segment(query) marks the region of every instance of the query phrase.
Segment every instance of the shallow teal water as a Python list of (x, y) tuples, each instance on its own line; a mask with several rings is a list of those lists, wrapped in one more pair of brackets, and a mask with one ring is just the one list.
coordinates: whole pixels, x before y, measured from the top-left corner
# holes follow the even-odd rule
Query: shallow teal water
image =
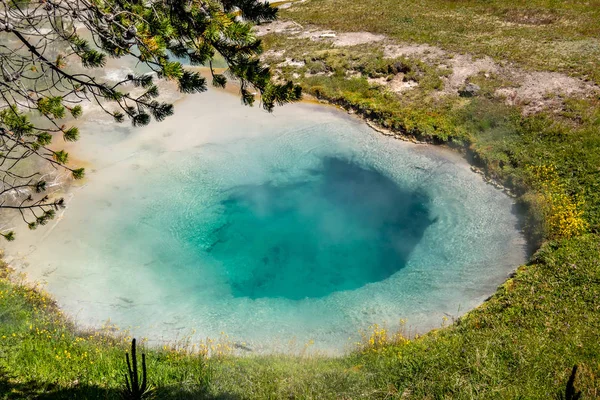
[(272, 115), (239, 106), (235, 97), (217, 91), (180, 102), (175, 118), (138, 131), (91, 122), (77, 155), (93, 163), (87, 186), (74, 191), (67, 211), (55, 226), (29, 234), (17, 259), (30, 263), (25, 268), (34, 279), (44, 279), (61, 304), (83, 324), (99, 325), (108, 319), (156, 341), (177, 339), (197, 330), (195, 337), (218, 336), (222, 332), (258, 351), (296, 351), (313, 339), (318, 350), (339, 352), (358, 339), (359, 331), (374, 323), (397, 326), (401, 318), (418, 331), (441, 325), (444, 315), (458, 315), (482, 302), (524, 258), (523, 242), (510, 199), (481, 180), (456, 155), (433, 148), (402, 143), (373, 132), (361, 122), (329, 108), (305, 104), (284, 107)]

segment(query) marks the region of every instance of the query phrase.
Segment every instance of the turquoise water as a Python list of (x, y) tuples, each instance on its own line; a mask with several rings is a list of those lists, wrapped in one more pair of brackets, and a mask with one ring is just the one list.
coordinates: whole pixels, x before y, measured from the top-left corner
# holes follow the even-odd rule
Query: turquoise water
[(317, 166), (292, 182), (281, 184), (270, 182), (231, 188), (220, 204), (222, 208), (219, 225), (212, 230), (213, 242), (206, 246), (196, 240), (196, 228), (185, 232), (185, 240), (215, 259), (223, 261), (223, 270), (234, 297), (303, 299), (309, 297), (323, 297), (339, 291), (357, 289), (369, 283), (385, 280), (405, 266), (413, 249), (420, 241), (426, 229), (432, 222), (428, 212), (429, 197), (416, 191), (406, 190), (381, 172), (361, 166), (345, 159), (328, 157), (317, 161)]
[(423, 331), (440, 325), (444, 316), (457, 316), (482, 302), (526, 256), (511, 200), (476, 176), (457, 155), (436, 148), (405, 143), (382, 136), (355, 119), (333, 109), (315, 105), (299, 104), (278, 109), (273, 115), (240, 106), (236, 98), (225, 93), (211, 92), (178, 102), (175, 116), (162, 123), (138, 130), (93, 120), (81, 128), (87, 134), (73, 152), (90, 163), (87, 185), (72, 189), (68, 208), (52, 227), (23, 235), (20, 253), (13, 256), (34, 279), (43, 280), (62, 306), (81, 324), (98, 326), (108, 320), (156, 342), (172, 340), (193, 334), (194, 338), (217, 337), (222, 333), (256, 351), (299, 351), (312, 339), (317, 350), (336, 353), (348, 348), (370, 324), (379, 323), (394, 329), (402, 318), (415, 330)]

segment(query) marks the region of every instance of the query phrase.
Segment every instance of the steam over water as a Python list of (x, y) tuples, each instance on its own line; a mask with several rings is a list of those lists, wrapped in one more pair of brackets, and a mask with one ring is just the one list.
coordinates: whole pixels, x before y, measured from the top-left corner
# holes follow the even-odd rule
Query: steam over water
[(524, 258), (524, 248), (510, 198), (483, 182), (458, 156), (440, 149), (400, 142), (377, 134), (361, 122), (332, 109), (303, 103), (277, 109), (273, 115), (239, 105), (238, 99), (223, 92), (210, 92), (179, 101), (175, 115), (164, 122), (139, 129), (92, 120), (82, 127), (83, 138), (71, 154), (90, 163), (85, 185), (71, 189), (68, 210), (54, 224), (34, 232), (22, 232), (13, 255), (33, 279), (43, 280), (59, 302), (80, 324), (97, 326), (108, 320), (154, 340), (174, 340), (197, 330), (196, 337), (217, 337), (221, 331), (256, 351), (295, 351), (312, 339), (316, 349), (339, 353), (359, 338), (359, 331), (374, 323), (397, 327), (401, 318), (420, 331), (441, 325), (443, 315), (459, 315), (481, 303)]

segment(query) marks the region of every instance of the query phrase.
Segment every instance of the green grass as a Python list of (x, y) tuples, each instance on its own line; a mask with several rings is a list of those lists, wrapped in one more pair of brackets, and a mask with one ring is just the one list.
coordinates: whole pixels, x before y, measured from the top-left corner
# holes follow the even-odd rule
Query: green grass
[[(255, 399), (305, 398), (317, 399), (336, 398), (405, 398), (464, 398), (549, 399), (564, 388), (572, 365), (577, 364), (581, 368), (575, 385), (589, 398), (596, 396), (600, 387), (600, 343), (597, 339), (597, 328), (600, 324), (600, 261), (597, 256), (600, 251), (600, 238), (596, 235), (586, 235), (572, 240), (547, 243), (530, 264), (519, 269), (515, 276), (504, 284), (492, 299), (446, 328), (438, 330), (413, 341), (370, 347), (341, 358), (295, 357), (289, 356), (215, 357), (208, 360), (168, 350), (147, 349), (149, 376), (157, 398), (172, 399), (206, 398)], [(125, 341), (98, 334), (77, 333), (52, 307), (49, 299), (30, 289), (3, 280), (0, 284), (1, 296), (0, 398), (14, 399), (35, 397), (65, 399), (117, 399), (123, 383)]]
[(596, 256), (600, 250), (598, 237), (588, 236), (567, 242), (547, 244), (537, 255), (532, 264), (519, 270), (514, 278), (506, 282), (491, 301), (464, 317), (450, 329), (441, 330), (412, 345), (386, 348), (381, 354), (358, 358), (371, 368), (390, 369), (400, 390), (409, 389), (416, 398), (447, 396), (454, 398), (552, 398), (566, 378), (569, 365), (580, 364), (583, 372), (578, 385), (588, 389), (586, 395), (597, 393), (599, 368), (597, 355), (600, 350), (600, 344), (595, 338), (600, 315), (592, 310), (600, 304), (597, 277), (600, 273), (600, 263)]
[[(124, 383), (125, 361), (124, 354), (130, 339), (124, 334), (118, 336), (99, 331), (87, 332), (75, 329), (56, 307), (52, 299), (39, 291), (3, 278), (0, 283), (0, 398), (16, 399), (45, 395), (49, 398), (118, 398), (120, 389)], [(175, 392), (174, 398), (186, 398), (185, 393), (201, 393), (205, 390), (208, 373), (202, 358), (190, 356), (181, 357), (178, 353), (166, 350), (160, 351), (154, 350), (148, 360), (148, 367), (151, 372), (153, 385), (163, 392)]]
[[(413, 340), (376, 336), (374, 345), (367, 345), (339, 358), (280, 355), (237, 357), (222, 355), (209, 358), (187, 352), (192, 349), (186, 342), (177, 348), (147, 348), (149, 378), (158, 399), (359, 399), (552, 399), (564, 388), (574, 363), (580, 366), (575, 386), (589, 399), (600, 395), (600, 98), (563, 99), (561, 108), (523, 117), (520, 108), (506, 105), (493, 95), (496, 89), (512, 85), (504, 77), (480, 74), (469, 79), (483, 89), (477, 97), (438, 96), (441, 77), (449, 73), (438, 65), (411, 58), (385, 59), (375, 44), (339, 49), (328, 44), (270, 34), (263, 39), (269, 49), (286, 49), (285, 57), (269, 60), (275, 65), (288, 56), (306, 62), (303, 68), (280, 67), (283, 78), (299, 74), (298, 80), (307, 92), (355, 111), (365, 118), (402, 133), (455, 148), (493, 178), (514, 189), (527, 213), (526, 227), (535, 247), (544, 243), (528, 265), (521, 266), (488, 302), (448, 326)], [(283, 14), (302, 23), (319, 24), (338, 30), (382, 32), (396, 39), (430, 43), (452, 51), (463, 51), (516, 62), (523, 67), (566, 72), (599, 81), (600, 1), (505, 1), (495, 0), (421, 0), (393, 1), (312, 0), (295, 5)], [(125, 354), (129, 340), (126, 333), (82, 332), (69, 323), (49, 297), (5, 276), (0, 281), (0, 398), (116, 399), (124, 382)], [(369, 82), (369, 78), (388, 78), (391, 66), (399, 62), (405, 65), (408, 78), (419, 82), (419, 88), (397, 96)], [(566, 205), (575, 207), (586, 227), (573, 233), (567, 229), (552, 229), (553, 208)], [(536, 172), (535, 167), (552, 167), (551, 180)]]
[(600, 0), (518, 0), (509, 2), (505, 0), (363, 0), (359, 1), (339, 0), (311, 0), (281, 11), (281, 17), (293, 19), (302, 24), (315, 24), (339, 31), (365, 31), (387, 35), (397, 40), (430, 44), (454, 51), (489, 56), (497, 60), (515, 62), (525, 67), (542, 70), (559, 71), (587, 78), (600, 84), (600, 4)]

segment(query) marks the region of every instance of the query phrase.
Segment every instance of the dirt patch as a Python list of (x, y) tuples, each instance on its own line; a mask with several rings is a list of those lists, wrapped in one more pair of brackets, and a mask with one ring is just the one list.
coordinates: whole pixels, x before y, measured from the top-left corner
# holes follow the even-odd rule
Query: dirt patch
[(383, 49), (385, 58), (412, 57), (417, 56), (426, 60), (431, 60), (444, 57), (447, 53), (439, 48), (424, 44), (413, 45), (409, 44), (402, 45), (396, 44), (387, 44)]
[(367, 79), (370, 84), (377, 85), (384, 87), (396, 94), (400, 94), (404, 92), (414, 88), (418, 86), (418, 82), (411, 80), (405, 80), (405, 75), (402, 73), (396, 74), (390, 81), (386, 78), (369, 78)]
[(513, 73), (512, 80), (520, 86), (513, 88), (503, 88), (496, 90), (495, 95), (504, 97), (507, 104), (523, 106), (523, 114), (530, 114), (538, 112), (544, 109), (561, 107), (562, 101), (561, 96), (584, 97), (596, 93), (600, 93), (600, 88), (590, 83), (555, 72), (532, 72), (528, 73)]
[(383, 41), (387, 38), (383, 35), (379, 35), (366, 32), (350, 32), (348, 33), (342, 33), (338, 34), (335, 38), (332, 38), (333, 45), (342, 47), (347, 46), (351, 46), (370, 43)]
[(316, 41), (327, 41), (331, 43), (335, 46), (342, 47), (378, 42), (386, 40), (386, 36), (382, 35), (374, 34), (367, 32), (353, 32), (337, 33), (332, 30), (324, 30), (311, 27), (305, 27), (292, 21), (277, 21), (267, 24), (259, 25), (254, 28), (257, 36), (263, 36), (272, 33), (285, 34), (291, 37), (300, 39), (307, 38)]
[[(510, 83), (511, 87), (504, 87), (495, 91), (495, 95), (504, 99), (507, 104), (521, 106), (524, 114), (529, 114), (548, 109), (558, 109), (562, 107), (564, 96), (582, 97), (600, 93), (600, 88), (590, 83), (555, 72), (528, 72), (504, 63), (499, 63), (488, 57), (475, 58), (467, 54), (455, 54), (434, 46), (423, 44), (395, 43), (386, 36), (367, 32), (353, 32), (337, 33), (331, 30), (324, 30), (313, 26), (305, 27), (292, 21), (279, 21), (269, 24), (258, 26), (256, 32), (258, 36), (274, 33), (284, 34), (293, 39), (306, 39), (325, 42), (337, 47), (345, 47), (373, 43), (381, 49), (385, 58), (392, 59), (400, 57), (416, 58), (436, 67), (446, 67), (452, 71), (447, 77), (443, 77), (444, 89), (433, 94), (437, 96), (457, 96), (470, 77), (480, 74), (497, 76), (502, 80)], [(404, 73), (398, 73), (391, 79), (384, 78), (368, 79), (371, 84), (379, 85), (395, 93), (400, 94), (416, 87), (419, 83), (404, 79)], [(279, 66), (289, 66), (301, 68), (306, 65), (303, 61), (287, 58), (282, 62), (284, 50), (264, 53), (263, 59), (270, 56), (280, 62)], [(542, 23), (545, 19), (536, 20), (535, 14), (524, 14), (522, 18), (532, 23)], [(305, 77), (331, 75), (331, 72), (318, 72), (313, 74), (305, 74)], [(360, 76), (356, 71), (346, 75), (348, 79)], [(513, 16), (517, 20), (521, 17)]]
[(298, 68), (304, 67), (306, 65), (305, 61), (301, 60), (297, 60), (290, 58), (286, 58), (285, 61), (282, 62), (278, 64), (277, 65), (281, 67), (285, 66), (289, 66), (293, 67)]
[(306, 29), (296, 34), (295, 37), (300, 39), (307, 38), (314, 41), (336, 38), (336, 31), (328, 30), (310, 29)]
[(494, 73), (498, 72), (499, 68), (498, 64), (494, 62), (491, 58), (487, 57), (479, 59), (474, 59), (469, 55), (456, 55), (448, 61), (447, 65), (452, 71), (451, 75), (447, 78), (445, 78), (444, 92), (449, 93), (456, 93), (465, 83), (468, 78), (482, 72), (487, 72)]
[(390, 81), (388, 87), (395, 93), (401, 93), (407, 91), (416, 87), (419, 85), (418, 82), (411, 80), (404, 80), (403, 74), (398, 74)]
[(304, 29), (301, 25), (293, 21), (276, 21), (269, 23), (255, 26), (254, 29), (256, 36), (260, 37), (270, 33), (287, 34), (292, 35), (301, 33)]
[(273, 0), (268, 0), (268, 2), (272, 4), (274, 6), (280, 9), (286, 9), (291, 7), (296, 4), (304, 3), (308, 0), (292, 0), (288, 1), (284, 0), (285, 1)]

